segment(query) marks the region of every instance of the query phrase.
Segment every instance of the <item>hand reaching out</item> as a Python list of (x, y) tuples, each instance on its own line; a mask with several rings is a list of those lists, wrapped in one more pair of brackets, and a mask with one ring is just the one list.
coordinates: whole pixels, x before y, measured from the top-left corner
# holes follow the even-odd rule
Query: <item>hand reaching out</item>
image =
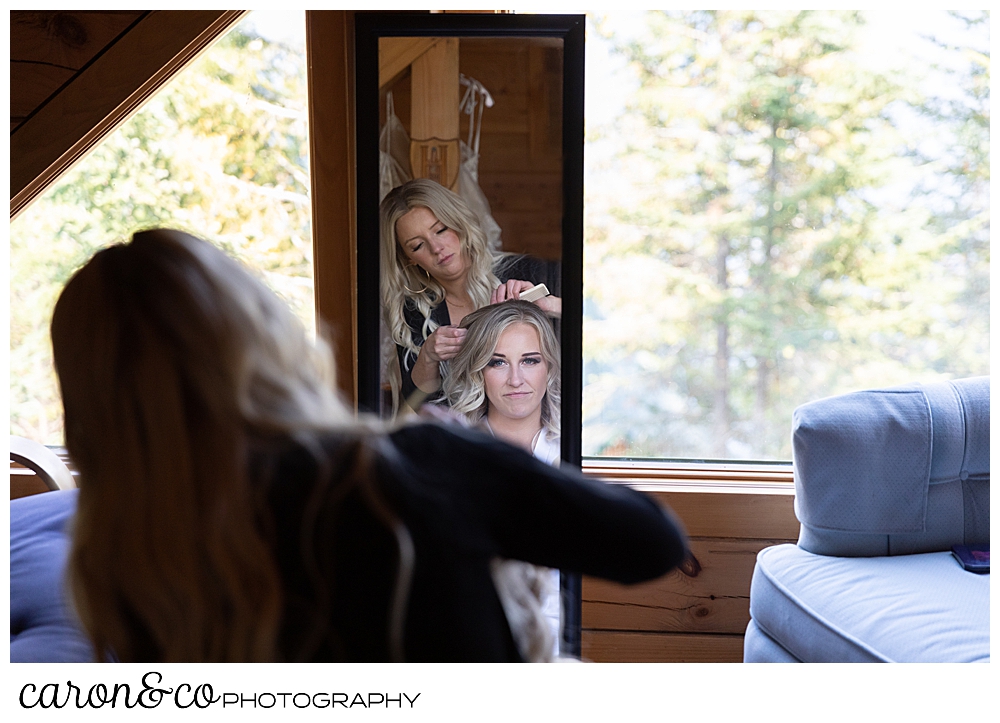
[(445, 424), (450, 424), (468, 428), (472, 427), (469, 420), (463, 415), (441, 404), (428, 403), (421, 405), (418, 414), (423, 418)]
[[(501, 303), (508, 300), (520, 298), (520, 293), (536, 286), (531, 281), (512, 279), (500, 285), (492, 292), (490, 303), (494, 304)], [(534, 303), (550, 317), (561, 318), (561, 298), (550, 295), (536, 300)]]

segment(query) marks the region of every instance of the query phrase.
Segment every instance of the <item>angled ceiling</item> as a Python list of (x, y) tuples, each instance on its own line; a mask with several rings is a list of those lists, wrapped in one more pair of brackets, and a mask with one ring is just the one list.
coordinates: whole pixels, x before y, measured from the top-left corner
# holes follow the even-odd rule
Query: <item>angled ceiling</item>
[(136, 112), (164, 83), (198, 56), (247, 12), (243, 11), (11, 11), (11, 219), (106, 136)]

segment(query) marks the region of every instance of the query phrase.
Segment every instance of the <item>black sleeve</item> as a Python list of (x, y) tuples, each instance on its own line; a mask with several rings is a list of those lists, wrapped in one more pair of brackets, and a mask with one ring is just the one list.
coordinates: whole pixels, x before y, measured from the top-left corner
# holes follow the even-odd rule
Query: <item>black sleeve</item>
[(399, 364), (401, 380), (401, 395), (403, 400), (409, 399), (417, 387), (412, 380), (412, 367), (415, 362), (415, 357), (411, 354), (407, 354), (407, 350), (403, 347), (397, 344), (396, 349)]
[[(416, 359), (416, 355), (407, 353), (405, 348), (397, 344), (396, 348), (400, 371), (402, 401), (408, 400), (418, 390), (412, 379), (412, 369)], [(404, 320), (410, 330), (412, 342), (419, 348), (424, 341), (422, 334), (423, 318), (416, 309), (407, 302), (404, 306)], [(448, 324), (447, 313), (447, 306), (443, 303), (432, 309), (431, 318), (440, 325)], [(439, 391), (427, 396), (426, 401), (437, 399), (442, 395)]]
[(474, 431), (430, 425), (417, 425), (399, 430), (392, 435), (394, 446), (405, 460), (419, 490), (408, 499), (414, 513), (431, 523), (434, 518), (442, 536), (453, 537), (455, 544), (473, 545), (481, 552), (626, 583), (634, 583), (659, 577), (680, 563), (687, 554), (686, 537), (678, 520), (652, 499), (629, 488), (586, 479), (579, 472), (551, 467), (521, 450)]

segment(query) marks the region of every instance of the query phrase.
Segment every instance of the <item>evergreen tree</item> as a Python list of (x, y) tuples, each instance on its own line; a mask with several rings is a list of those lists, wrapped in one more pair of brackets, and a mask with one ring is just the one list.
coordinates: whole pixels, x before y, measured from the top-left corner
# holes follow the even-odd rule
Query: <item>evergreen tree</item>
[(49, 444), (62, 444), (62, 410), (52, 364), (48, 327), (56, 298), (73, 271), (100, 248), (147, 226), (177, 227), (213, 241), (260, 272), (267, 283), (293, 306), (310, 328), (313, 323), (312, 254), (310, 220), (305, 51), (253, 35), (242, 23), (175, 79), (11, 224), (11, 432)]
[[(941, 258), (943, 240), (927, 231), (927, 211), (907, 196), (890, 202), (890, 191), (915, 170), (914, 157), (895, 122), (899, 105), (924, 103), (912, 78), (867, 69), (857, 48), (864, 17), (858, 12), (735, 11), (649, 12), (644, 35), (616, 45), (636, 74), (640, 85), (615, 132), (628, 141), (618, 157), (618, 177), (628, 179), (628, 191), (604, 219), (591, 218), (587, 252), (585, 453), (760, 459), (790, 457), (789, 423), (793, 406), (817, 397), (886, 382), (893, 383), (965, 369), (938, 369), (926, 349), (943, 338), (929, 330), (934, 311), (916, 297), (925, 291), (950, 310), (956, 308), (946, 290), (936, 289), (933, 264)], [(626, 282), (634, 273), (643, 275), (641, 284)]]

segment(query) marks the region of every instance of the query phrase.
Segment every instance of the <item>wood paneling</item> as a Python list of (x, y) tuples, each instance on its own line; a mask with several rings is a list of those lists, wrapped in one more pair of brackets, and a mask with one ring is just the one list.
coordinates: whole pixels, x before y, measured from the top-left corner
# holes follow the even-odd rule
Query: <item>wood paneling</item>
[[(490, 203), (493, 216), (501, 227), (504, 250), (555, 260), (562, 257), (562, 77), (561, 43), (552, 39), (534, 40), (508, 38), (473, 39), (462, 39), (460, 66), (463, 73), (480, 81), (494, 97), (495, 105), (484, 112), (479, 165), (479, 183)], [(464, 115), (462, 133), (468, 133)]]
[(530, 153), (535, 167), (539, 169), (547, 168), (557, 172), (561, 170), (562, 158), (562, 79), (563, 68), (561, 46), (557, 47), (534, 45), (528, 51), (528, 94), (529, 106), (537, 111), (528, 113)]
[(799, 525), (794, 515), (794, 492), (790, 485), (786, 492), (780, 494), (733, 491), (703, 491), (693, 494), (688, 491), (677, 491), (643, 490), (673, 510), (683, 522), (689, 535), (693, 537), (711, 537), (770, 540), (775, 539), (794, 541), (798, 537)]
[(11, 131), (15, 130), (23, 121), (61, 86), (76, 74), (75, 70), (51, 65), (12, 62), (10, 70), (11, 94), (10, 125)]
[(632, 586), (626, 586), (602, 580), (585, 578), (583, 586), (584, 611), (583, 626), (592, 629), (671, 632), (691, 632), (743, 634), (749, 621), (749, 599), (750, 581), (757, 552), (770, 545), (783, 543), (789, 540), (738, 540), (722, 538), (692, 538), (691, 550), (698, 564), (692, 569), (676, 570), (657, 580)]
[(698, 488), (708, 489), (708, 483), (721, 483), (727, 489), (732, 489), (736, 486), (761, 491), (772, 489), (780, 493), (789, 490), (794, 480), (792, 465), (788, 463), (754, 464), (712, 464), (648, 459), (636, 460), (609, 458), (591, 458), (584, 460), (582, 468), (585, 474), (611, 481), (626, 482), (634, 487), (650, 482), (661, 488), (668, 482), (675, 488), (679, 485), (689, 483)]
[[(767, 546), (796, 541), (799, 527), (794, 514), (794, 490), (791, 484), (759, 481), (699, 483), (695, 480), (655, 482), (650, 474), (635, 486), (671, 509), (688, 531), (693, 560), (658, 580), (632, 586), (625, 586), (585, 577), (582, 588), (582, 618), (584, 654), (594, 660), (629, 662), (739, 662), (742, 658), (742, 641), (749, 617), (749, 590), (757, 552)], [(617, 478), (628, 476), (627, 468), (604, 471)]]
[(379, 39), (379, 86), (381, 90), (395, 83), (402, 74), (409, 71), (409, 66), (419, 57), (429, 50), (437, 42), (434, 38), (384, 37)]
[[(492, 214), (501, 227), (504, 251), (529, 254), (546, 259), (560, 259), (562, 246), (562, 80), (561, 43), (548, 39), (498, 38), (461, 38), (459, 44), (459, 72), (481, 82), (494, 98), (494, 106), (484, 110), (479, 161), (479, 184), (490, 203)], [(397, 115), (412, 137), (418, 137), (411, 114), (413, 75), (395, 70), (396, 80), (391, 86)], [(458, 136), (464, 140), (469, 138), (469, 118), (463, 113), (459, 118)]]
[(582, 636), (582, 658), (595, 662), (626, 662), (649, 663), (659, 662), (678, 663), (742, 663), (743, 651), (743, 636), (653, 633), (639, 632), (612, 632), (584, 630)]
[(78, 73), (11, 134), (11, 218), (15, 217), (28, 203), (82, 158), (109, 133), (134, 114), (172, 76), (192, 61), (243, 15), (246, 11), (153, 11), (146, 14), (125, 33)]
[[(562, 187), (562, 175), (557, 172), (537, 172), (527, 177), (512, 171), (502, 171), (493, 169), (489, 175), (480, 179), (480, 186), (498, 208), (511, 213), (547, 212), (551, 215), (551, 199), (561, 195)], [(551, 225), (555, 228), (559, 228), (558, 218)]]
[(12, 131), (89, 63), (97, 57), (134, 23), (148, 12), (142, 11), (11, 11), (10, 83), (11, 99), (10, 121)]
[(354, 11), (306, 11), (310, 128), (310, 166), (312, 197), (312, 221), (314, 252), (314, 280), (317, 318), (326, 328), (333, 342), (337, 371), (337, 384), (346, 401), (357, 408), (357, 367), (356, 222), (354, 90)]
[(48, 488), (42, 480), (32, 471), (22, 466), (12, 462), (10, 470), (10, 498), (11, 500), (30, 495), (48, 492)]
[(459, 42), (457, 38), (442, 38), (437, 41), (424, 53), (414, 60), (411, 66), (411, 79), (412, 95), (410, 135), (412, 140), (424, 140), (434, 138), (445, 140), (452, 140), (458, 137), (459, 115)]

